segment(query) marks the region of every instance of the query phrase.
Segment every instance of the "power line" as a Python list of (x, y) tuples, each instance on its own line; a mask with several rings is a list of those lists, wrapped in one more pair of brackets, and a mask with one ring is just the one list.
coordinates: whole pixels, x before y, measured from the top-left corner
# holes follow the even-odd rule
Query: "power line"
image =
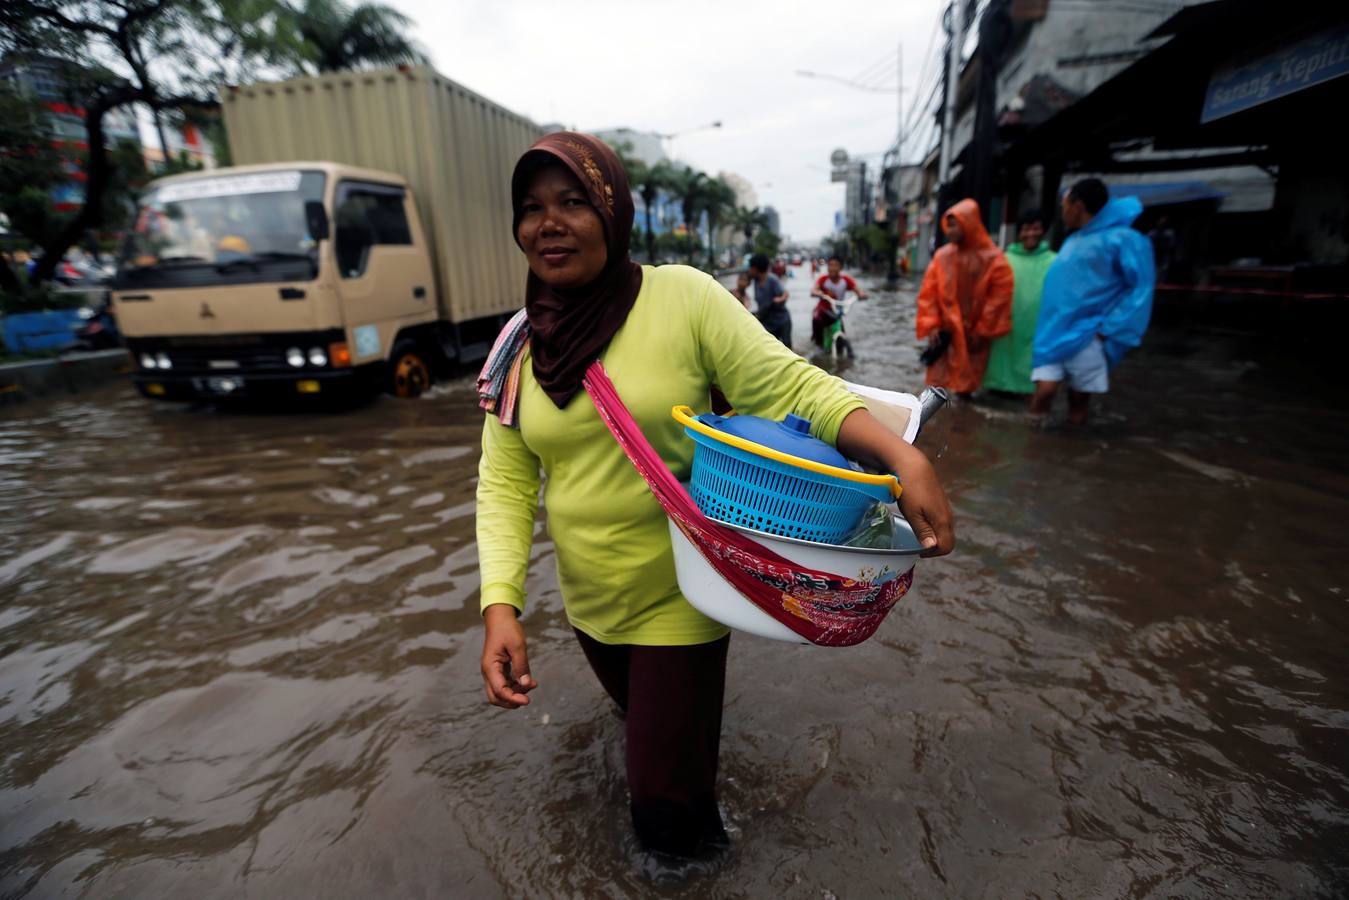
[(895, 53), (892, 51), (887, 53), (867, 66), (860, 72), (850, 80), (859, 81), (870, 80), (873, 76), (878, 67), (882, 67), (894, 61)]
[[(917, 82), (920, 87), (915, 97), (923, 97), (926, 89), (922, 86), (928, 84), (929, 77), (935, 77), (939, 84), (941, 68), (939, 64), (934, 68), (940, 54), (937, 42), (937, 36), (941, 32), (942, 14), (938, 14), (934, 19), (927, 46), (924, 52), (923, 65)], [(904, 124), (904, 134), (908, 135), (919, 118), (930, 105), (931, 100), (912, 106)]]
[(905, 122), (905, 134), (912, 132), (918, 123), (931, 117), (935, 110), (942, 83), (941, 73), (939, 69), (933, 75), (921, 91), (915, 96), (924, 98), (921, 102), (915, 103), (911, 108)]
[(899, 63), (897, 58), (891, 60), (889, 64), (876, 72), (864, 80), (872, 86), (881, 87), (893, 87), (899, 68)]
[(924, 118), (931, 118), (939, 106), (939, 102), (943, 80), (939, 74), (928, 82), (926, 95), (922, 103), (914, 106), (905, 127), (911, 128), (919, 121)]

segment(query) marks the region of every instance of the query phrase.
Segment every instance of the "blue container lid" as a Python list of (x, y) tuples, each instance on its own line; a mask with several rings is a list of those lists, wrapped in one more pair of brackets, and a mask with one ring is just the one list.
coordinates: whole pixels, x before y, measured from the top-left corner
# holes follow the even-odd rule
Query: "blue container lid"
[(765, 418), (745, 415), (726, 417), (713, 414), (704, 414), (698, 417), (699, 421), (719, 431), (797, 458), (843, 469), (852, 469), (851, 463), (831, 445), (810, 435), (810, 421), (790, 413), (780, 422)]

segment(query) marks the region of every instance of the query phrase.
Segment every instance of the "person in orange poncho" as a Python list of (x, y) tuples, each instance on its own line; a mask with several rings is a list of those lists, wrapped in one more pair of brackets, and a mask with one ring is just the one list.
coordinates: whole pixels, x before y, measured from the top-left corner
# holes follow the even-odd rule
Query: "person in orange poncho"
[(989, 236), (981, 220), (978, 203), (968, 198), (953, 205), (942, 217), (941, 226), (949, 242), (937, 250), (926, 273), (918, 296), (916, 330), (918, 339), (930, 341), (922, 360), (927, 364), (926, 383), (966, 395), (979, 388), (988, 362), (991, 339), (1011, 331), (1011, 301), (1013, 293), (1013, 275), (1010, 265)]

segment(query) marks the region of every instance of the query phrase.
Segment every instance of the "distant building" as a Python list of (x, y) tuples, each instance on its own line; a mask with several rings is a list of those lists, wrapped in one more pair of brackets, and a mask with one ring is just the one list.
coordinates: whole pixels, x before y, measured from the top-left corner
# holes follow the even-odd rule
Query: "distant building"
[(870, 220), (871, 201), (866, 162), (854, 160), (849, 163), (845, 185), (845, 217), (848, 226), (867, 224)]
[[(1162, 4), (1078, 4), (990, 0), (982, 17), (1006, 17), (979, 29), (981, 42), (961, 73), (953, 182), (942, 202), (926, 206), (929, 212), (961, 193), (986, 198), (987, 219), (1005, 232), (1019, 210), (1035, 205), (1054, 213), (1062, 189), (1086, 175), (1103, 178), (1114, 196), (1133, 195), (1145, 206), (1136, 227), (1174, 235), (1166, 281), (1178, 284), (1230, 281), (1297, 291), (1349, 290), (1349, 195), (1339, 142), (1327, 139), (1327, 116), (1349, 104), (1349, 6), (1298, 2), (1277, 9), (1257, 0)], [(978, 122), (984, 127), (987, 140), (974, 140)]]
[(733, 190), (736, 196), (736, 206), (752, 209), (759, 205), (757, 194), (748, 178), (735, 173), (721, 171), (717, 176)]
[[(628, 157), (639, 160), (649, 167), (669, 160), (664, 151), (661, 138), (657, 133), (640, 131), (625, 127), (594, 130), (591, 133)], [(685, 234), (682, 205), (679, 199), (662, 190), (656, 194), (651, 211), (651, 230), (656, 235)], [(647, 224), (645, 199), (641, 196), (639, 185), (632, 185), (635, 211), (635, 226), (645, 229)], [(643, 248), (640, 244), (634, 249), (640, 252)]]
[[(54, 147), (65, 151), (64, 166), (71, 180), (52, 191), (53, 208), (62, 211), (74, 210), (83, 203), (86, 175), (80, 164), (80, 157), (87, 148), (83, 109), (78, 104), (78, 98), (62, 77), (63, 62), (40, 56), (21, 57), (12, 57), (0, 62), (0, 79), (6, 81), (17, 91), (33, 98), (40, 108)], [(141, 143), (134, 114), (130, 109), (120, 108), (108, 112), (103, 119), (106, 146), (111, 147), (124, 142)]]
[[(198, 127), (190, 123), (184, 123), (180, 128), (163, 121), (162, 126), (164, 137), (168, 144), (168, 152), (170, 157), (175, 160), (185, 159), (206, 169), (216, 168), (216, 161), (212, 146)], [(148, 169), (153, 172), (162, 167), (164, 160), (164, 152), (156, 145), (144, 145), (143, 154)]]
[[(987, 9), (1003, 9), (1010, 25), (1008, 42), (1000, 49), (1001, 59), (995, 77), (994, 108), (1036, 124), (1067, 107), (1148, 53), (1150, 43), (1143, 40), (1149, 33), (1187, 3), (1183, 0), (1153, 3), (1100, 2), (1087, 4), (1000, 0), (989, 4)], [(982, 57), (977, 52), (962, 73), (953, 152), (957, 157), (973, 137), (975, 111), (972, 98)]]
[(762, 210), (766, 221), (768, 230), (781, 236), (781, 225), (779, 213), (773, 206), (765, 206)]
[[(735, 192), (735, 205), (740, 208), (753, 209), (758, 207), (759, 200), (750, 180), (736, 173), (721, 171), (717, 176)], [(743, 241), (743, 235), (734, 225), (724, 224), (718, 229), (717, 244), (722, 247), (735, 246)]]
[[(952, 142), (952, 176), (960, 181), (958, 193), (979, 199), (991, 233), (998, 238), (1011, 218), (1006, 184), (995, 175), (1000, 141), (1036, 127), (1067, 110), (1104, 83), (1145, 56), (1161, 42), (1148, 35), (1179, 9), (1201, 0), (1160, 3), (1055, 3), (1042, 0), (994, 0), (985, 5), (974, 28), (980, 43), (961, 69)], [(1041, 171), (1024, 173), (1025, 204), (1038, 204), (1045, 189)], [(987, 119), (982, 138), (975, 140), (981, 106)], [(949, 205), (955, 198), (954, 194), (933, 205)]]
[(590, 132), (616, 149), (621, 149), (625, 143), (628, 148), (625, 152), (650, 166), (669, 159), (664, 151), (662, 139), (658, 133), (638, 131), (627, 127), (598, 130)]

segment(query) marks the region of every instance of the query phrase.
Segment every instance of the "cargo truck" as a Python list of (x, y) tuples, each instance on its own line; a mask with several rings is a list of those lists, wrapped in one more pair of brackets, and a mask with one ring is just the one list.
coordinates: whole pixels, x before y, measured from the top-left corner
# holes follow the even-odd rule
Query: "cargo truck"
[(172, 399), (325, 396), (378, 386), (405, 398), (419, 395), (442, 367), (481, 359), (507, 315), (522, 306), (526, 269), (512, 238), (509, 181), (515, 160), (542, 134), (536, 125), (422, 66), (344, 73), (225, 89), (221, 98), (233, 167), (161, 178), (148, 186), (122, 253), (111, 293), (116, 316), (135, 363), (134, 383), (147, 398)]

